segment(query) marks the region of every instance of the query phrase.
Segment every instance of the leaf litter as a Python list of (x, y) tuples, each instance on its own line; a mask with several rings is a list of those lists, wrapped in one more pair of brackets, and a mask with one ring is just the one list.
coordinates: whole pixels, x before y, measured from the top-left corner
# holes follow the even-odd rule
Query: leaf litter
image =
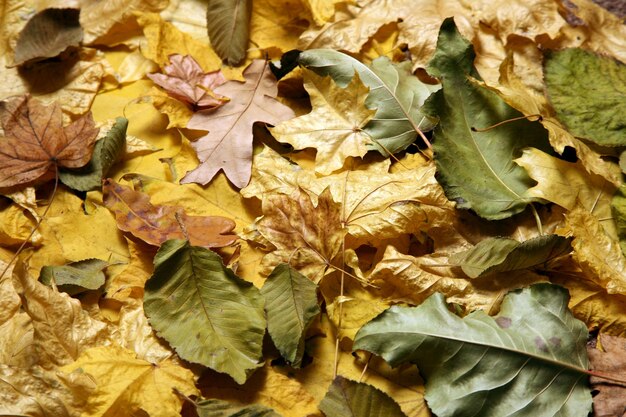
[[(0, 69), (3, 135), (0, 140), (0, 213), (1, 319), (0, 412), (9, 414), (96, 415), (258, 415), (488, 415), (517, 411), (523, 415), (587, 415), (592, 401), (595, 415), (621, 415), (623, 379), (618, 376), (626, 327), (624, 240), (620, 160), (626, 146), (619, 107), (624, 88), (624, 29), (619, 19), (588, 1), (535, 0), (522, 5), (503, 2), (424, 2), (419, 11), (407, 1), (274, 0), (211, 2), (208, 8), (191, 0), (120, 3), (84, 4), (77, 23), (27, 26), (19, 13), (55, 7), (18, 0), (1, 14), (4, 62), (17, 55), (22, 67)], [(589, 329), (599, 333), (597, 347), (584, 349)], [(435, 366), (447, 350), (455, 350), (443, 373)], [(109, 130), (98, 138), (97, 125), (120, 117)], [(581, 110), (581, 100), (594, 107), (593, 115)], [(16, 42), (28, 38), (28, 53)], [(536, 379), (524, 380), (537, 367)]]

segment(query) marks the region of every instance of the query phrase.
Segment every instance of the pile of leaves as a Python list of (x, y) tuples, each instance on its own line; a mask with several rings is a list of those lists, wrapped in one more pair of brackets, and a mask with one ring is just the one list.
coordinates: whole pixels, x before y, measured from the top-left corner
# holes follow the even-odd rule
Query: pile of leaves
[(8, 0), (0, 8), (0, 414), (39, 416), (382, 416), (626, 416), (626, 255), (626, 27), (620, 19), (587, 0), (535, 0), (520, 2), (485, 0), (218, 0), (46, 1)]

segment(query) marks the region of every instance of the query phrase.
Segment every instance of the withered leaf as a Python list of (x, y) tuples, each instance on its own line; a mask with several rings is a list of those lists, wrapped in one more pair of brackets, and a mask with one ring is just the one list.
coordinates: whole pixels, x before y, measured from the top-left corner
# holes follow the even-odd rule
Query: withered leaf
[(225, 97), (211, 93), (213, 89), (226, 82), (226, 79), (220, 70), (205, 73), (197, 61), (190, 55), (171, 54), (169, 58), (171, 63), (164, 68), (165, 74), (146, 74), (151, 80), (166, 90), (169, 95), (179, 100), (193, 105), (199, 108), (208, 108), (217, 107), (223, 104), (228, 100)]
[[(599, 334), (598, 339), (602, 348), (588, 346), (587, 349), (589, 357), (591, 370), (614, 375), (623, 375), (626, 371), (626, 339), (605, 334)], [(591, 377), (590, 382), (593, 389), (600, 392), (594, 398), (594, 415), (598, 417), (622, 417), (626, 416), (626, 387), (618, 385), (597, 377)]]
[(258, 121), (275, 125), (294, 116), (293, 110), (275, 99), (277, 92), (276, 81), (267, 63), (262, 60), (255, 60), (244, 71), (245, 82), (230, 81), (216, 88), (213, 92), (232, 98), (229, 102), (215, 110), (206, 110), (195, 113), (187, 125), (190, 129), (206, 130), (210, 132), (192, 144), (198, 155), (201, 164), (182, 179), (180, 183), (195, 183), (208, 184), (221, 169), (236, 187), (241, 188), (248, 184), (251, 174), (252, 146), (252, 125)]
[(4, 131), (5, 137), (0, 139), (0, 188), (32, 183), (38, 180), (46, 180), (54, 177), (57, 167), (76, 168), (82, 167), (89, 162), (98, 132), (90, 112), (64, 127), (60, 105), (56, 102), (51, 106), (46, 106), (26, 95), (0, 104), (0, 118)]
[(138, 238), (152, 245), (159, 246), (167, 240), (188, 238), (192, 245), (210, 248), (227, 246), (233, 243), (238, 237), (231, 232), (235, 227), (235, 221), (219, 216), (193, 216), (187, 215), (181, 206), (160, 206), (152, 205), (148, 195), (116, 183), (110, 179), (106, 179), (103, 185), (103, 199), (105, 206), (115, 214), (118, 226), (122, 230), (129, 232)]
[(249, 40), (250, 24), (250, 20), (252, 12), (252, 0), (210, 0), (207, 6), (207, 28), (211, 43), (217, 53), (228, 65), (235, 66), (241, 64), (246, 57), (247, 49)]
[(32, 17), (21, 32), (16, 45), (14, 61), (16, 65), (21, 65), (27, 62), (39, 60), (54, 57), (58, 55), (71, 46), (78, 46), (82, 40), (83, 36), (83, 31), (79, 23), (79, 10), (72, 8), (58, 9), (51, 8), (43, 10)]

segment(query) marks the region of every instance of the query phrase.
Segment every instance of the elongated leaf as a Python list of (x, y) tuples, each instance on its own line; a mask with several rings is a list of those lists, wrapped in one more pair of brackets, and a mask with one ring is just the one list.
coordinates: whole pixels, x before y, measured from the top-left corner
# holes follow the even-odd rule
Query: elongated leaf
[(234, 66), (238, 65), (245, 59), (249, 40), (249, 26), (252, 10), (252, 0), (209, 0), (207, 8), (207, 29), (211, 44), (216, 53), (230, 66)]
[(469, 277), (475, 278), (496, 273), (530, 268), (544, 263), (556, 257), (565, 255), (572, 250), (571, 243), (572, 239), (556, 235), (544, 235), (522, 242), (508, 238), (489, 238), (482, 241), (470, 250), (455, 254), (450, 257), (450, 262), (461, 267)]
[(103, 138), (99, 139), (95, 144), (92, 158), (86, 166), (76, 170), (64, 170), (60, 171), (59, 176), (60, 180), (69, 187), (78, 191), (88, 191), (99, 189), (110, 168), (120, 159), (124, 152), (126, 145), (126, 133), (128, 124), (128, 120), (122, 117), (118, 117), (113, 126), (106, 134)]
[(270, 408), (257, 404), (244, 406), (217, 399), (203, 399), (195, 403), (199, 417), (281, 417), (280, 415)]
[(544, 64), (545, 68), (545, 80), (549, 97), (558, 117), (575, 136), (582, 137), (604, 146), (626, 146), (626, 65), (609, 57), (603, 57), (578, 48), (572, 48), (546, 53)]
[(399, 405), (385, 393), (370, 385), (349, 380), (341, 376), (337, 376), (333, 381), (327, 393), (318, 406), (327, 417), (343, 417), (347, 416), (360, 417), (406, 417)]
[(44, 266), (41, 270), (39, 279), (43, 284), (50, 285), (53, 280), (60, 290), (72, 295), (88, 290), (94, 290), (100, 288), (105, 282), (105, 275), (103, 271), (110, 263), (99, 259), (87, 259), (80, 261), (71, 263), (67, 265), (59, 266)]
[(449, 311), (441, 294), (434, 294), (418, 307), (406, 307), (394, 306), (363, 327), (356, 336), (354, 349), (363, 349), (381, 356), (393, 366), (408, 362), (415, 363), (426, 380), (426, 399), (433, 413), (440, 417), (523, 416), (544, 417), (550, 416), (585, 417), (591, 409), (591, 397), (584, 372), (588, 366), (586, 350), (587, 329), (584, 323), (574, 318), (567, 308), (568, 295), (566, 289), (548, 284), (537, 284), (525, 289), (514, 291), (505, 296), (499, 314), (492, 318), (479, 309), (462, 319)]
[(314, 49), (300, 53), (299, 64), (321, 75), (329, 75), (340, 87), (345, 88), (350, 82), (356, 70), (364, 84), (371, 89), (366, 102), (366, 107), (377, 110), (375, 117), (362, 129), (374, 139), (369, 148), (379, 151), (383, 156), (403, 150), (416, 140), (418, 134), (417, 129), (427, 131), (433, 129), (434, 119), (428, 117), (421, 111), (421, 107), (430, 94), (440, 88), (422, 83), (411, 73), (411, 63), (407, 61), (399, 64), (394, 63), (385, 57), (381, 57), (372, 62), (371, 68), (348, 55), (329, 49)]
[(162, 245), (154, 258), (155, 270), (145, 287), (144, 309), (152, 327), (175, 348), (180, 357), (188, 361), (205, 365), (219, 372), (228, 373), (238, 384), (245, 382), (250, 373), (259, 366), (262, 359), (262, 342), (266, 324), (263, 309), (263, 298), (254, 286), (236, 276), (232, 271), (224, 266), (220, 257), (209, 249), (193, 246), (182, 240), (169, 240)]
[(473, 65), (475, 54), (470, 43), (460, 35), (451, 17), (441, 25), (437, 49), (428, 69), (431, 74), (442, 79), (443, 88), (431, 96), (424, 106), (426, 112), (441, 119), (434, 133), (434, 147), (439, 179), (449, 200), (455, 200), (459, 208), (472, 209), (481, 217), (492, 220), (506, 218), (522, 211), (529, 202), (540, 200), (525, 196), (525, 192), (534, 184), (523, 168), (516, 165), (512, 160), (521, 155), (523, 147), (532, 146), (549, 150), (547, 133), (539, 123), (522, 120), (507, 123), (483, 132), (472, 132), (471, 127), (486, 128), (523, 115), (510, 107), (494, 93), (472, 82), (471, 78), (480, 79)]
[(304, 339), (306, 331), (312, 321), (320, 312), (317, 297), (317, 286), (310, 280), (286, 264), (279, 264), (268, 277), (260, 292), (266, 299), (265, 309), (267, 314), (268, 328), (271, 337), (282, 356), (296, 368), (300, 367), (304, 351)]

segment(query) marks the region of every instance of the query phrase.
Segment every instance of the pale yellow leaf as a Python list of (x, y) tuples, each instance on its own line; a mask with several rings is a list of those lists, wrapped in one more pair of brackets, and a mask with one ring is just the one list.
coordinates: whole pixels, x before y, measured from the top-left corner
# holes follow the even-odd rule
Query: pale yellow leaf
[(23, 369), (28, 369), (37, 364), (40, 359), (35, 349), (34, 340), (34, 331), (31, 318), (24, 312), (19, 312), (3, 323), (0, 327), (0, 363), (5, 365)]
[(188, 396), (200, 394), (194, 384), (194, 376), (192, 372), (175, 364), (169, 360), (153, 363), (136, 358), (135, 352), (113, 345), (95, 347), (86, 351), (74, 362), (62, 368), (65, 373), (79, 369), (88, 374), (95, 380), (97, 388), (88, 398), (83, 417), (93, 417), (121, 415), (132, 415), (142, 410), (152, 417), (168, 417), (179, 415), (183, 400), (175, 393), (174, 389)]

